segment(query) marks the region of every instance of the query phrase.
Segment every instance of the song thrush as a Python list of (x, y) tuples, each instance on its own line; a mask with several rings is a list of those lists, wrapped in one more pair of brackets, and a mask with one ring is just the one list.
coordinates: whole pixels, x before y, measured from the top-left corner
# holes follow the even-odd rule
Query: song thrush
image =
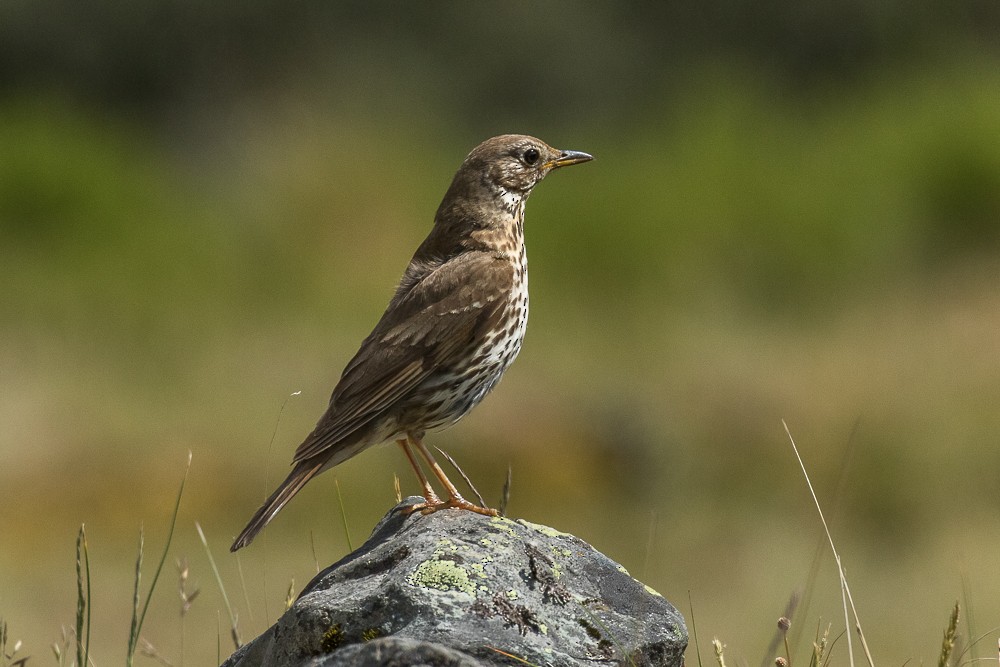
[[(525, 202), (534, 187), (553, 169), (593, 159), (583, 152), (557, 150), (530, 136), (502, 135), (483, 142), (466, 157), (440, 204), (430, 233), (415, 252), (386, 311), (343, 372), (323, 416), (294, 454), (292, 471), (255, 514), (230, 548), (233, 552), (248, 544), (310, 479), (375, 444), (396, 438), (422, 485), (425, 501), (414, 508), (428, 512), (444, 508), (459, 508), (494, 516), (497, 510), (476, 506), (463, 498), (422, 442), (425, 432), (450, 426), (470, 411), (494, 387), (520, 350), (528, 313), (527, 269), (523, 230)], [(411, 451), (414, 446), (447, 491), (447, 500), (439, 499)]]

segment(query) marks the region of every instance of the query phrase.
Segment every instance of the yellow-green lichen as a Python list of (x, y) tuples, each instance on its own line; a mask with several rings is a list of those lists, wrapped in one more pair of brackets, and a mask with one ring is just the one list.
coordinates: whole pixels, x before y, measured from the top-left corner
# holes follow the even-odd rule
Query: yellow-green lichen
[(475, 596), (476, 586), (470, 581), (468, 572), (453, 561), (447, 560), (429, 560), (421, 563), (416, 568), (408, 577), (408, 583), (414, 586), (425, 588), (430, 588), (442, 591), (458, 591)]
[(511, 535), (515, 535), (515, 532), (512, 526), (516, 523), (505, 517), (493, 517), (490, 522), (493, 527), (503, 530)]
[(629, 573), (625, 567), (619, 564), (615, 566), (617, 570), (622, 573), (630, 576)]
[(344, 638), (344, 634), (339, 624), (335, 624), (325, 631), (321, 638), (320, 645), (324, 652), (331, 652), (337, 648), (342, 644)]
[(555, 538), (556, 537), (572, 537), (568, 534), (557, 530), (550, 527), (526, 521), (522, 519), (520, 523), (546, 536)]
[(644, 589), (650, 594), (658, 597), (662, 597), (663, 596), (651, 587), (645, 584), (643, 584)]
[(373, 640), (381, 636), (381, 631), (377, 628), (370, 628), (362, 632), (362, 640), (366, 642)]
[(519, 592), (515, 589), (510, 589), (505, 592), (507, 598), (511, 600), (515, 600), (519, 598)]
[(443, 555), (447, 552), (456, 553), (459, 551), (459, 546), (452, 542), (450, 539), (445, 538), (438, 541), (438, 548), (434, 552), (435, 555)]

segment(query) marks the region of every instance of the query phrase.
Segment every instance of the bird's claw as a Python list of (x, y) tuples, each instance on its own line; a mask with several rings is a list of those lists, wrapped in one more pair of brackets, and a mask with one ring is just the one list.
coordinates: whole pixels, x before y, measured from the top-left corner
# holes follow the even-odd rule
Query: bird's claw
[(491, 508), (479, 506), (466, 500), (460, 496), (454, 496), (442, 501), (442, 500), (435, 496), (429, 498), (425, 498), (425, 502), (419, 503), (408, 507), (403, 511), (407, 514), (411, 514), (418, 511), (422, 514), (428, 515), (443, 509), (459, 509), (469, 511), (486, 516), (494, 517), (499, 516), (498, 510)]

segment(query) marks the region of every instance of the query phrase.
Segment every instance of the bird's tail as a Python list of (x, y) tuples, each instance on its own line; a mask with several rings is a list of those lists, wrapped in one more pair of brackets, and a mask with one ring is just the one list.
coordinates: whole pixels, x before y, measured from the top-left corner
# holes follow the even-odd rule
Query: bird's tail
[(304, 485), (322, 469), (324, 463), (306, 460), (297, 464), (286, 478), (256, 512), (247, 525), (233, 543), (230, 550), (234, 552), (248, 545), (256, 536), (275, 516), (291, 498), (295, 496)]

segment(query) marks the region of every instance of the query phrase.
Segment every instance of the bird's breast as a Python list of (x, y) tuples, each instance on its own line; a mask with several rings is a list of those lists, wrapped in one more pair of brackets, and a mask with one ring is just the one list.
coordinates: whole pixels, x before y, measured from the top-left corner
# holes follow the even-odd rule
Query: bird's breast
[(528, 313), (527, 269), (525, 256), (522, 251), (513, 263), (513, 281), (496, 318), (492, 318), (485, 329), (478, 334), (474, 344), (450, 364), (437, 370), (418, 392), (420, 404), (434, 406), (423, 417), (422, 429), (430, 430), (448, 426), (456, 422), (480, 402), (499, 381), (519, 353), (526, 329)]

